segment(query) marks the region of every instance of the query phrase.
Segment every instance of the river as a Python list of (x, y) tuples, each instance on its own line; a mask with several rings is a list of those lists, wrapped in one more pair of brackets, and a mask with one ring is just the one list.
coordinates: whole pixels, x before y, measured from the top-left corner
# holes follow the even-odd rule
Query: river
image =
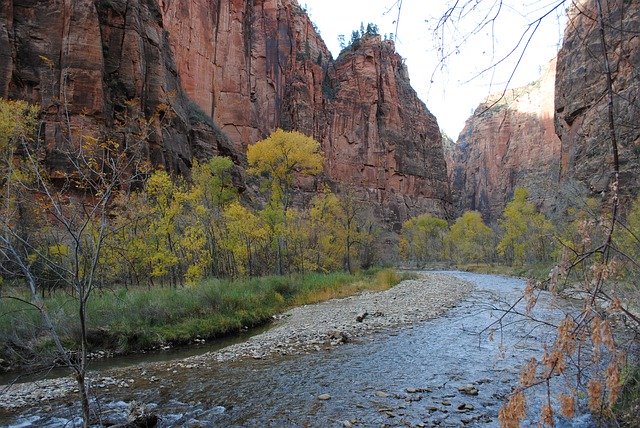
[[(475, 290), (457, 306), (438, 318), (384, 334), (378, 334), (326, 350), (295, 356), (208, 364), (207, 368), (172, 370), (151, 364), (130, 366), (125, 373), (136, 380), (136, 388), (116, 388), (99, 390), (99, 401), (93, 403), (102, 410), (103, 422), (121, 422), (134, 401), (160, 416), (159, 426), (279, 427), (426, 426), (498, 426), (498, 412), (506, 397), (517, 384), (521, 367), (531, 356), (542, 357), (542, 343), (551, 340), (553, 329), (513, 315), (505, 317), (502, 329), (490, 340), (480, 332), (497, 319), (522, 293), (525, 283), (522, 279), (458, 272), (444, 272), (475, 283)], [(77, 404), (69, 400), (20, 410), (14, 414), (0, 414), (0, 424), (16, 427), (43, 427), (74, 426), (79, 424)], [(551, 322), (561, 320), (571, 307), (543, 292), (534, 312), (535, 317)], [(522, 426), (536, 426), (539, 409), (546, 396), (542, 390), (531, 390), (528, 395), (529, 413)], [(570, 421), (556, 416), (556, 426), (582, 428), (596, 425), (589, 414), (583, 413)], [(554, 393), (571, 386), (571, 378), (557, 378)], [(478, 391), (468, 394), (460, 391), (466, 384)]]

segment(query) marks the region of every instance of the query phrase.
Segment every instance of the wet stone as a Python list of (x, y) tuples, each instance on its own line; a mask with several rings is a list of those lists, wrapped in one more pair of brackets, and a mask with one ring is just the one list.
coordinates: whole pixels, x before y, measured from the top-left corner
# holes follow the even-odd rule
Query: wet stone
[(326, 401), (331, 399), (331, 395), (326, 393), (322, 393), (324, 394), (320, 394), (317, 398), (322, 401)]
[(474, 406), (470, 404), (466, 403), (464, 403), (457, 406), (457, 410), (460, 412), (466, 412), (474, 410)]
[(458, 388), (458, 391), (464, 394), (474, 396), (478, 395), (478, 389), (472, 384), (468, 384)]

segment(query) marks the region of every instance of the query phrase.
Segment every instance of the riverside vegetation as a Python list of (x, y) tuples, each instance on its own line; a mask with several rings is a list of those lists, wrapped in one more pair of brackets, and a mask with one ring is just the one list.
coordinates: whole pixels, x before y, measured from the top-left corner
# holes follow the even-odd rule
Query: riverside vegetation
[[(36, 137), (38, 110), (23, 102), (0, 100), (0, 115), (3, 183), (0, 252), (0, 291), (4, 311), (0, 319), (1, 357), (5, 364), (29, 365), (32, 356), (40, 358), (52, 339), (48, 333), (60, 331), (61, 340), (54, 355), (83, 344), (88, 350), (103, 347), (118, 351), (138, 350), (168, 342), (187, 342), (193, 338), (217, 336), (265, 322), (271, 315), (292, 305), (347, 295), (365, 289), (378, 289), (391, 286), (400, 280), (392, 271), (369, 271), (374, 261), (372, 241), (378, 232), (369, 214), (348, 190), (340, 196), (323, 187), (307, 204), (296, 201), (295, 176), (314, 175), (322, 170), (323, 159), (318, 142), (300, 133), (277, 130), (270, 137), (251, 146), (248, 151), (249, 171), (260, 181), (265, 203), (258, 209), (243, 201), (233, 182), (233, 162), (227, 157), (215, 157), (204, 163), (193, 162), (190, 178), (173, 177), (163, 170), (152, 170), (141, 149), (154, 126), (162, 126), (163, 106), (151, 119), (130, 119), (111, 136), (93, 138), (67, 124), (65, 137), (70, 148), (63, 153), (67, 171), (50, 171), (39, 162), (47, 154)], [(118, 132), (127, 134), (126, 146), (114, 139)]]
[[(104, 350), (117, 353), (127, 353), (169, 345), (178, 345), (240, 332), (245, 329), (266, 323), (275, 315), (292, 307), (351, 295), (364, 291), (382, 291), (411, 276), (407, 274), (399, 275), (390, 269), (374, 269), (352, 274), (345, 272), (299, 274), (232, 279), (206, 279), (190, 287), (149, 289), (143, 288), (100, 290), (93, 295), (87, 307), (87, 317), (90, 321), (88, 335), (90, 350)], [(0, 319), (0, 341), (3, 345), (3, 357), (6, 363), (49, 365), (56, 356), (38, 311), (14, 299), (3, 303), (3, 315)], [(47, 306), (56, 309), (55, 321), (68, 348), (75, 349), (79, 346), (80, 336), (75, 317), (76, 306), (66, 293), (56, 292), (45, 300)], [(20, 290), (5, 291), (6, 295), (20, 296), (25, 294)], [(20, 356), (18, 360), (8, 360), (13, 356)]]
[[(274, 274), (285, 275), (346, 270), (349, 274), (372, 266), (376, 226), (368, 213), (348, 190), (339, 196), (323, 187), (309, 203), (297, 199), (296, 178), (304, 175), (312, 177), (322, 171), (323, 159), (318, 142), (300, 133), (279, 130), (248, 148), (248, 170), (260, 183), (262, 204), (257, 208), (239, 194), (233, 182), (233, 161), (224, 157), (215, 157), (202, 164), (194, 161), (190, 177), (178, 177), (152, 167), (146, 150), (150, 136), (170, 123), (173, 113), (168, 105), (160, 105), (152, 115), (145, 115), (135, 102), (128, 103), (107, 135), (93, 136), (72, 122), (68, 115), (60, 115), (57, 124), (63, 144), (52, 151), (43, 145), (39, 135), (39, 110), (21, 101), (0, 100), (0, 173), (0, 267), (2, 300), (23, 304), (22, 309), (3, 311), (4, 339), (1, 358), (15, 364), (42, 363), (43, 347), (53, 349), (55, 363), (72, 368), (81, 398), (84, 424), (89, 425), (90, 409), (87, 363), (96, 327), (91, 318), (101, 303), (107, 311), (136, 309), (118, 305), (124, 295), (150, 301), (163, 294), (159, 301), (172, 310), (147, 308), (148, 319), (142, 327), (159, 334), (153, 340), (123, 324), (127, 319), (116, 320), (97, 336), (112, 337), (115, 346), (141, 346), (167, 339), (186, 341), (189, 335), (224, 333), (241, 324), (257, 324), (295, 299), (309, 299), (287, 280), (273, 282), (273, 292), (266, 286), (253, 296), (243, 287), (227, 287), (219, 299), (210, 296), (223, 286), (202, 287), (202, 294), (210, 293), (209, 307), (192, 308), (189, 319), (158, 328), (157, 324), (187, 313), (177, 305), (186, 302), (185, 295), (202, 296), (195, 289), (207, 278), (250, 278)], [(33, 318), (31, 311), (38, 313), (41, 323), (22, 329), (20, 317)], [(334, 295), (330, 286), (315, 290), (328, 298)], [(48, 166), (44, 160), (53, 155), (58, 160), (57, 167)], [(333, 278), (333, 287), (355, 282)], [(165, 292), (162, 287), (185, 288), (184, 292)], [(27, 331), (32, 336), (29, 341), (20, 336)], [(140, 295), (142, 286), (153, 292)], [(227, 316), (217, 312), (226, 305)]]

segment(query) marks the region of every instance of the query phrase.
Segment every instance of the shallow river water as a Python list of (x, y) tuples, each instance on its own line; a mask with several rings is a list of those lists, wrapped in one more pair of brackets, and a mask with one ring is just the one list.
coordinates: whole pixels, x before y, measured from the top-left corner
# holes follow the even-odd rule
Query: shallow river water
[[(522, 293), (524, 280), (504, 277), (457, 272), (448, 273), (475, 283), (476, 289), (456, 307), (436, 319), (326, 350), (299, 356), (210, 364), (209, 368), (166, 370), (151, 365), (130, 367), (126, 375), (136, 379), (136, 388), (99, 391), (99, 405), (109, 423), (122, 422), (132, 402), (143, 403), (160, 417), (160, 426), (336, 427), (363, 426), (498, 426), (498, 410), (517, 382), (521, 366), (532, 356), (541, 357), (541, 342), (550, 339), (550, 329), (514, 316), (505, 317), (502, 331), (496, 332), (492, 341), (478, 333), (498, 318)], [(19, 426), (74, 426), (78, 409), (70, 399), (66, 402), (38, 406), (0, 417), (0, 425)], [(544, 294), (534, 312), (538, 318), (550, 321), (562, 319), (564, 309)], [(537, 390), (528, 394), (529, 416), (522, 426), (535, 426), (545, 391)], [(588, 414), (582, 414), (572, 420), (556, 419), (557, 427), (588, 427), (596, 425)], [(468, 395), (457, 389), (470, 383), (477, 391), (477, 395)], [(559, 377), (555, 388), (564, 388), (567, 380)]]

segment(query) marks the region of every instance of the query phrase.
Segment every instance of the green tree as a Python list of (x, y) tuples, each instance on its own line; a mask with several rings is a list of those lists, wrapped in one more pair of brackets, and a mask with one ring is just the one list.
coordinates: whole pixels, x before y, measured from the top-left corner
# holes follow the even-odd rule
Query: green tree
[(541, 213), (536, 208), (528, 199), (528, 191), (524, 188), (515, 188), (513, 198), (504, 209), (499, 224), (503, 232), (502, 237), (497, 246), (498, 253), (513, 264), (520, 265), (526, 263), (550, 260), (553, 244), (553, 224)]
[(449, 232), (446, 238), (452, 258), (459, 263), (478, 262), (487, 261), (490, 252), (493, 250), (492, 239), (493, 231), (483, 221), (480, 213), (476, 211), (467, 211), (460, 217), (455, 222), (451, 227)]

